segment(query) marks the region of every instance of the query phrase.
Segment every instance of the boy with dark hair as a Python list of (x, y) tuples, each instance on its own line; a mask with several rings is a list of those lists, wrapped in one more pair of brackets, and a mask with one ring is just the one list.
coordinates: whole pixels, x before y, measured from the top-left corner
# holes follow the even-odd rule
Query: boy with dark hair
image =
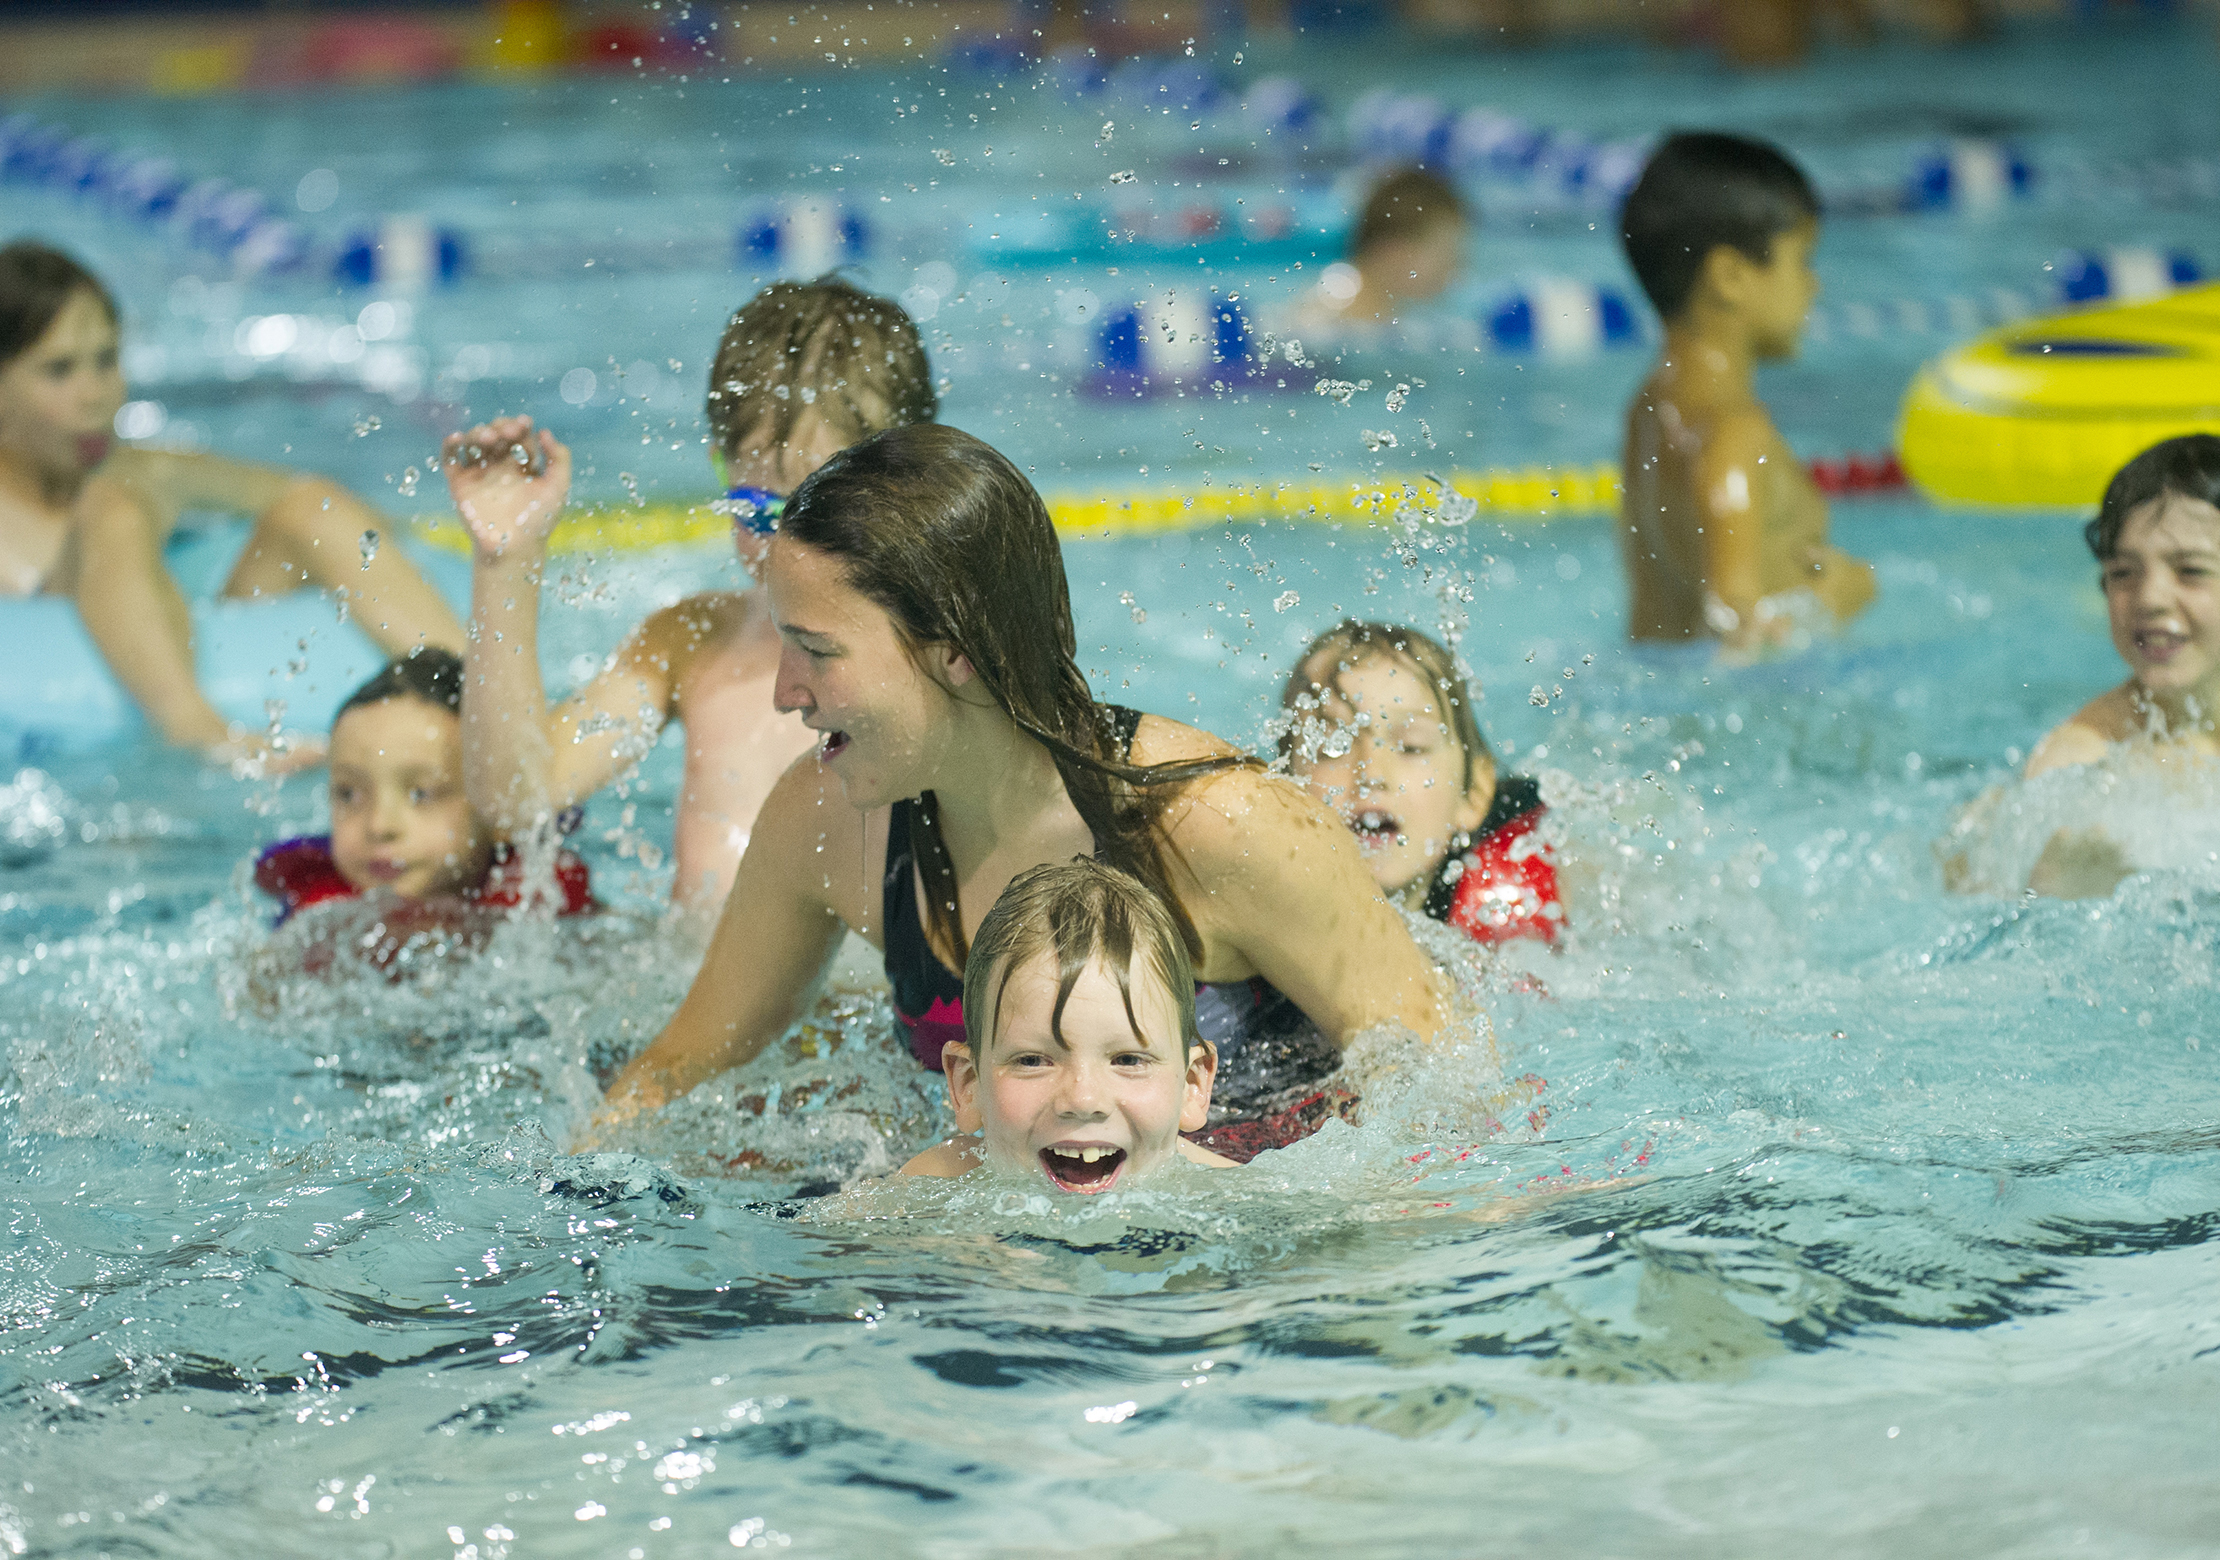
[(1801, 171), (1774, 147), (1729, 134), (1673, 134), (1655, 153), (1622, 209), (1621, 230), (1632, 269), (1664, 321), (1665, 342), (1656, 367), (1629, 406), (1624, 457), (1622, 549), (1630, 581), (1630, 638), (1668, 640), (1713, 636), (1741, 654), (1799, 644), (1852, 618), (1875, 594), (1871, 567), (1828, 543), (1826, 503), (1754, 394), (1754, 366), (1793, 355), (1818, 284), (1809, 264), (1819, 233), (1819, 202)]
[[(463, 723), (465, 771), (471, 805), (505, 836), (520, 837), (591, 795), (639, 761), (669, 719), (684, 722), (687, 753), (673, 840), (676, 902), (705, 909), (723, 903), (759, 808), (784, 769), (817, 739), (795, 716), (774, 709), (771, 694), (781, 644), (761, 590), (697, 593), (651, 615), (624, 641), (600, 675), (553, 708), (546, 702), (537, 659), (538, 596), (552, 514), (536, 515), (530, 534), (491, 536), (464, 505), (460, 511), (474, 539), (473, 602)], [(885, 428), (934, 420), (936, 401), (926, 354), (913, 323), (899, 305), (832, 278), (767, 286), (732, 317), (712, 363), (706, 410), (741, 558), (754, 570), (768, 544), (775, 506), (831, 455)], [(457, 439), (450, 439), (449, 472), (454, 475)], [(528, 418), (496, 424), (530, 430)]]

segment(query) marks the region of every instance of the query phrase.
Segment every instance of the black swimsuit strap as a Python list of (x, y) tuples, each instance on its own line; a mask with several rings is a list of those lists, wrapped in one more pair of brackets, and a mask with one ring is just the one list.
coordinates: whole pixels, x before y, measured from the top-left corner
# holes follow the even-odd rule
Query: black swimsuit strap
[[(952, 971), (933, 953), (917, 901), (913, 820), (918, 809), (916, 800), (902, 799), (891, 805), (882, 894), (884, 965), (898, 1011), (914, 1016), (925, 1014), (935, 998), (960, 1003), (963, 982), (960, 972)], [(1140, 712), (1120, 705), (1099, 706), (1110, 722), (1114, 753), (1122, 760), (1128, 755), (1141, 717)]]

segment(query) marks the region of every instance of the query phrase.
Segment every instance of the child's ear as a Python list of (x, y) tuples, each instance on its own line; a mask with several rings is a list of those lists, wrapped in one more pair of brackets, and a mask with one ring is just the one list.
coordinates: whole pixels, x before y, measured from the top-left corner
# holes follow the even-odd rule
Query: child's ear
[(1187, 1059), (1186, 1084), (1179, 1124), (1181, 1132), (1198, 1131), (1208, 1124), (1208, 1114), (1218, 1061), (1215, 1045), (1208, 1041), (1198, 1041), (1189, 1048)]
[(1716, 244), (1707, 252), (1700, 268), (1699, 279), (1701, 287), (1729, 306), (1739, 306), (1745, 301), (1762, 268), (1732, 244)]
[(950, 1106), (960, 1133), (975, 1134), (982, 1130), (983, 1122), (978, 1106), (978, 1074), (969, 1045), (964, 1042), (950, 1042), (942, 1050), (942, 1064)]

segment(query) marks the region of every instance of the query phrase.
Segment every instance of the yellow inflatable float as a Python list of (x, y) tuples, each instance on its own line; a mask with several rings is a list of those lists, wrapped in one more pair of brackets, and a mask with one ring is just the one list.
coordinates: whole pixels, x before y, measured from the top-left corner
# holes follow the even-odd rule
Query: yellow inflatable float
[(1911, 479), (1936, 499), (1986, 504), (2086, 507), (2097, 503), (2110, 476), (2131, 457), (2160, 440), (2190, 432), (2220, 432), (2220, 283), (2188, 289), (2157, 300), (2090, 309), (2020, 323), (1990, 332), (1921, 367), (1905, 397), (1898, 439), (1902, 462)]
[[(1202, 526), (1260, 522), (1363, 523), (1383, 518), (1408, 504), (1434, 508), (1440, 499), (1433, 480), (1417, 477), (1224, 485), (1049, 494), (1051, 517), (1061, 534), (1078, 536), (1169, 531)], [(1614, 464), (1592, 466), (1511, 468), (1453, 472), (1450, 487), (1478, 505), (1481, 516), (1500, 521), (1538, 521), (1560, 516), (1616, 514), (1620, 476)], [(550, 537), (551, 551), (560, 554), (634, 550), (728, 540), (732, 523), (703, 500), (695, 504), (620, 505), (565, 516)], [(418, 536), (437, 548), (467, 554), (468, 536), (451, 516), (428, 515), (412, 522)]]

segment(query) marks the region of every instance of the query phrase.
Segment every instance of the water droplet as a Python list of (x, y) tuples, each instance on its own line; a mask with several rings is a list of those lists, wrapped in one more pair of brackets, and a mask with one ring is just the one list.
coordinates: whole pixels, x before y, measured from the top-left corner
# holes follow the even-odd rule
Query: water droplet
[(371, 414), (354, 421), (353, 430), (356, 437), (364, 437), (379, 430), (382, 425), (379, 415)]
[(1291, 589), (1284, 592), (1275, 599), (1273, 604), (1275, 612), (1283, 613), (1299, 604), (1300, 598), (1298, 591)]
[(406, 497), (415, 496), (422, 473), (418, 467), (411, 465), (405, 469), (397, 489), (400, 495)]
[(1121, 185), (1136, 182), (1138, 176), (1135, 171), (1130, 169), (1113, 172), (1108, 181), (1114, 185)]
[(381, 538), (377, 529), (366, 529), (361, 535), (359, 546), (363, 568), (367, 569), (379, 550)]

